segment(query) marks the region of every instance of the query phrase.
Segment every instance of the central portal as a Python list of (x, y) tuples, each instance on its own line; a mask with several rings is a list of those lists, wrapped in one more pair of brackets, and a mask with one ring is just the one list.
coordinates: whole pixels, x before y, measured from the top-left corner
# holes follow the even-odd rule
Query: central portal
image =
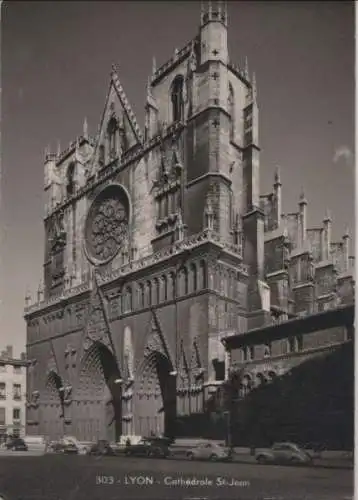
[(76, 414), (76, 433), (79, 439), (90, 441), (100, 439), (106, 439), (110, 441), (118, 441), (121, 435), (122, 409), (122, 394), (121, 375), (115, 358), (111, 351), (100, 342), (94, 342), (86, 353), (82, 363), (78, 392)]
[(176, 378), (173, 373), (173, 368), (169, 359), (163, 354), (157, 351), (152, 351), (144, 360), (138, 378), (138, 388), (136, 392), (135, 417), (135, 422), (136, 434), (146, 437), (153, 436), (162, 436), (175, 437), (176, 413)]

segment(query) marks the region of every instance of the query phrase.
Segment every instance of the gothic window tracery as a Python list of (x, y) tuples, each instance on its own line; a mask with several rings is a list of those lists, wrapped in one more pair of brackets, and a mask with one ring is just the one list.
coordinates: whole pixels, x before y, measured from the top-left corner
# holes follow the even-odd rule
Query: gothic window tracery
[(67, 196), (72, 196), (75, 192), (75, 178), (74, 180), (75, 174), (75, 164), (73, 161), (68, 167), (67, 171), (67, 175), (66, 190)]
[(230, 117), (231, 122), (230, 123), (230, 140), (234, 140), (235, 124), (235, 110), (234, 93), (233, 88), (231, 84), (229, 84), (228, 93), (228, 110)]
[(115, 256), (128, 239), (128, 224), (129, 204), (123, 189), (119, 186), (113, 185), (107, 187), (95, 200), (90, 208), (86, 223), (86, 246), (88, 257), (102, 262), (106, 262)]
[(183, 94), (184, 86), (184, 79), (182, 75), (178, 75), (174, 80), (172, 84), (171, 96), (172, 110), (172, 118), (174, 122), (183, 120), (184, 116), (184, 98)]
[(117, 156), (118, 150), (118, 123), (117, 119), (113, 116), (112, 116), (108, 123), (107, 131), (108, 137), (108, 144), (109, 154), (111, 158), (113, 158)]

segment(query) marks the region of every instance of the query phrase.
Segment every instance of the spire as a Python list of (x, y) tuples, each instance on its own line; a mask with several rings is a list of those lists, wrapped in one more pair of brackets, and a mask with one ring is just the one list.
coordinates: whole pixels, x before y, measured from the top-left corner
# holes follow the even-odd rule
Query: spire
[(256, 79), (256, 75), (254, 71), (252, 79), (252, 93), (253, 101), (256, 101), (257, 99), (257, 90)]
[(83, 137), (86, 139), (88, 139), (88, 126), (87, 119), (85, 116), (83, 126)]
[(153, 79), (157, 70), (157, 67), (156, 60), (155, 56), (153, 56), (152, 61), (152, 77)]
[(280, 168), (278, 165), (275, 170), (274, 179), (274, 186), (280, 186), (282, 185), (280, 175)]
[(307, 205), (307, 200), (306, 200), (303, 187), (301, 187), (301, 191), (299, 199), (299, 205)]
[(61, 153), (61, 147), (60, 142), (58, 139), (57, 146), (57, 157), (60, 157)]
[(151, 79), (149, 76), (148, 79), (146, 89), (146, 103), (147, 107), (149, 106), (157, 110), (158, 108), (156, 104), (155, 99), (152, 93), (151, 83)]
[(45, 162), (50, 154), (50, 145), (47, 145), (45, 148), (44, 152)]
[(249, 81), (249, 74), (248, 59), (246, 55), (245, 60), (245, 62), (244, 75), (247, 81), (248, 79)]
[(330, 211), (328, 208), (326, 208), (325, 217), (323, 221), (324, 222), (330, 222), (332, 221)]
[(204, 1), (202, 0), (201, 0), (201, 13), (200, 17), (201, 21), (201, 25), (203, 25), (204, 21), (205, 11)]

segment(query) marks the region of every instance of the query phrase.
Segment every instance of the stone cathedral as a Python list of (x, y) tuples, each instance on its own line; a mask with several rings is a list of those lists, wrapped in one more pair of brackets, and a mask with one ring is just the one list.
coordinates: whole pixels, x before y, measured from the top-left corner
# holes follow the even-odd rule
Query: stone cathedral
[[(161, 67), (154, 64), (147, 86), (144, 130), (139, 126), (123, 88), (116, 67), (112, 68), (107, 98), (96, 138), (89, 136), (86, 120), (81, 134), (65, 151), (45, 152), (44, 171), (45, 215), (45, 253), (43, 279), (35, 299), (28, 293), (26, 299), (28, 376), (27, 433), (55, 438), (67, 433), (83, 441), (101, 438), (115, 440), (122, 436), (179, 435), (180, 422), (205, 413), (206, 403), (228, 374), (228, 357), (221, 339), (263, 326), (273, 311), (285, 317), (314, 311), (315, 272), (320, 273), (321, 286), (326, 288), (319, 307), (328, 307), (335, 298), (329, 290), (333, 275), (330, 254), (333, 248), (347, 276), (350, 265), (348, 233), (340, 244), (331, 244), (331, 220), (328, 213), (321, 229), (307, 230), (306, 201), (302, 193), (297, 214), (281, 214), (281, 179), (277, 170), (271, 195), (261, 196), (259, 189), (260, 151), (258, 135), (259, 117), (255, 76), (229, 60), (226, 6), (208, 4), (202, 11), (198, 34)], [(322, 263), (316, 271), (312, 251)]]

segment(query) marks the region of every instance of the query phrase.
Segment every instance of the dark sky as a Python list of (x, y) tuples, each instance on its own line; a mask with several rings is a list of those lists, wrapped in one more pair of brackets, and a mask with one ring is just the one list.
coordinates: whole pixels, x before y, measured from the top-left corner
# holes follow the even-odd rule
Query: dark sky
[[(196, 34), (200, 18), (200, 4), (195, 2), (5, 2), (2, 6), (1, 34), (2, 38), (2, 142), (1, 229), (0, 348), (8, 342), (14, 343), (17, 355), (25, 345), (25, 324), (23, 320), (24, 297), (27, 286), (36, 291), (42, 273), (43, 255), (43, 153), (48, 143), (56, 153), (58, 139), (64, 149), (82, 131), (83, 118), (87, 117), (91, 134), (95, 134), (104, 105), (112, 62), (118, 64), (123, 86), (141, 124), (144, 116), (145, 88), (154, 54), (159, 66)], [(295, 211), (300, 190), (303, 185), (308, 203), (309, 226), (319, 225), (327, 206), (333, 214), (334, 238), (340, 238), (347, 224), (353, 231), (354, 212), (354, 2), (248, 2), (229, 2), (229, 47), (231, 60), (243, 65), (247, 55), (250, 71), (256, 71), (260, 111), (261, 163), (261, 192), (271, 190), (275, 166), (281, 165), (284, 210)]]

